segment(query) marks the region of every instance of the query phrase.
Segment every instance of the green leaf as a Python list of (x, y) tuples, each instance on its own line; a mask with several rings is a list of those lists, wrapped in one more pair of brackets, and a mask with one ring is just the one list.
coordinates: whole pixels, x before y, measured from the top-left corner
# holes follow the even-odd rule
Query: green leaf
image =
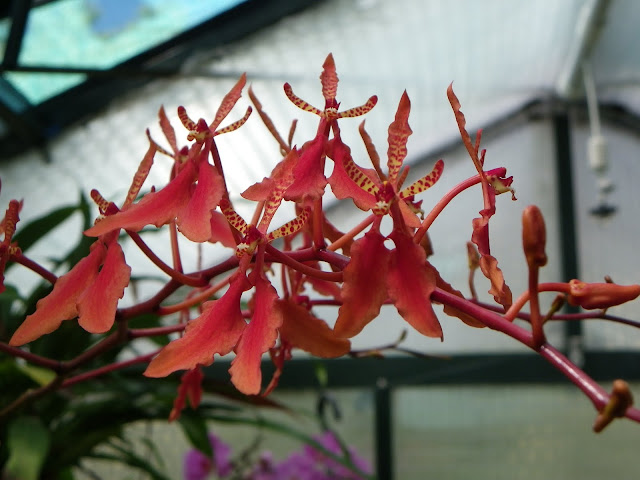
[(38, 480), (42, 466), (48, 454), (50, 443), (50, 434), (38, 418), (34, 417), (18, 417), (9, 424), (7, 443), (9, 451), (9, 457), (6, 468), (9, 478), (15, 478), (21, 480)]
[(204, 418), (193, 411), (183, 411), (178, 421), (179, 421), (185, 435), (193, 447), (199, 450), (208, 457), (213, 457), (213, 452), (208, 436), (207, 426)]
[(18, 243), (20, 249), (24, 252), (37, 242), (70, 217), (74, 213), (78, 210), (78, 206), (66, 206), (48, 213), (43, 216), (36, 219), (23, 226), (19, 224), (16, 234), (12, 239)]
[(31, 379), (37, 383), (41, 386), (47, 385), (56, 378), (56, 374), (53, 370), (28, 364), (17, 364), (18, 369), (24, 373)]
[(322, 389), (327, 388), (328, 382), (328, 372), (325, 364), (321, 362), (314, 362), (314, 372), (319, 384)]

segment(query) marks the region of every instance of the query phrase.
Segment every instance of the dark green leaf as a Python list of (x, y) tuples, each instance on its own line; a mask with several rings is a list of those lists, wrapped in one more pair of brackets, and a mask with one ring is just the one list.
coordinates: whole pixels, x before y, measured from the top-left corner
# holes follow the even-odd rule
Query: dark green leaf
[(9, 452), (9, 458), (6, 466), (6, 470), (10, 478), (14, 478), (22, 480), (38, 480), (41, 469), (48, 452), (50, 444), (50, 434), (39, 419), (35, 417), (18, 417), (10, 423), (8, 433), (7, 441)]
[(184, 410), (178, 420), (185, 435), (193, 447), (199, 450), (208, 457), (213, 457), (213, 451), (208, 436), (207, 426), (204, 418), (196, 412)]
[(18, 228), (13, 240), (16, 241), (23, 252), (27, 250), (38, 241), (44, 237), (70, 217), (74, 213), (79, 210), (77, 206), (66, 206), (48, 213), (32, 221), (25, 225), (18, 223)]

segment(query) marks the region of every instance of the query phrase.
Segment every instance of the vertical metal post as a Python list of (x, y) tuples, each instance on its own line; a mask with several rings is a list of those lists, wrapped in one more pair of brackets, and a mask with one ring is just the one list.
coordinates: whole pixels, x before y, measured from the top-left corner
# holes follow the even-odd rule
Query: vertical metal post
[[(575, 198), (573, 182), (571, 140), (571, 127), (568, 112), (564, 110), (554, 113), (552, 117), (555, 145), (557, 181), (558, 215), (560, 237), (562, 280), (567, 281), (579, 277), (578, 254), (575, 214)], [(581, 321), (565, 322), (566, 350), (570, 359), (579, 365), (583, 364), (582, 337), (583, 330)], [(575, 307), (567, 306), (568, 310), (574, 312), (579, 310)]]
[(392, 480), (393, 476), (393, 464), (392, 411), (391, 389), (387, 379), (381, 377), (376, 381), (375, 398), (375, 418), (376, 462), (376, 471), (378, 480)]

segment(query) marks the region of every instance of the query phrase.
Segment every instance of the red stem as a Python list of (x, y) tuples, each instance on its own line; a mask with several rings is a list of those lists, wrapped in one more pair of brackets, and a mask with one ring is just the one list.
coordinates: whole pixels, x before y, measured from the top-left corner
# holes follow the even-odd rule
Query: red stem
[(15, 262), (20, 264), (33, 271), (39, 275), (46, 280), (53, 284), (56, 282), (58, 277), (56, 275), (29, 258), (25, 256), (21, 253), (12, 257)]
[[(148, 246), (142, 239), (138, 233), (132, 231), (126, 230), (127, 233), (146, 256), (159, 268), (173, 279), (182, 284), (197, 287), (201, 287), (207, 285), (207, 280), (201, 275), (195, 277), (190, 275), (186, 275), (172, 268), (161, 260)], [(176, 258), (174, 254), (174, 263), (180, 265), (179, 256)], [(174, 250), (172, 247), (172, 253)]]
[(482, 180), (480, 175), (478, 174), (461, 182), (446, 193), (438, 202), (423, 221), (421, 226), (419, 227), (414, 236), (414, 242), (419, 243), (422, 238), (426, 233), (428, 229), (443, 210), (456, 196), (465, 190), (481, 182)]

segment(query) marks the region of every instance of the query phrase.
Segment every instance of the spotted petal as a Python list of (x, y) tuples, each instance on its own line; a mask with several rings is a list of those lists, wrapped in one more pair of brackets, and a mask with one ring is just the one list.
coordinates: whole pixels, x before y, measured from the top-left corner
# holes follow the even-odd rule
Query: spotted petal
[(372, 209), (376, 203), (375, 193), (380, 189), (372, 179), (376, 175), (374, 170), (361, 168), (353, 161), (349, 147), (343, 142), (338, 135), (329, 143), (329, 156), (334, 160), (334, 166), (332, 174), (328, 181), (335, 196), (339, 199), (351, 198), (357, 207), (365, 211)]
[(399, 103), (394, 122), (391, 123), (388, 129), (388, 179), (391, 184), (396, 186), (396, 181), (404, 160), (407, 154), (407, 144), (408, 138), (412, 133), (408, 120), (411, 106), (409, 98), (405, 90)]

